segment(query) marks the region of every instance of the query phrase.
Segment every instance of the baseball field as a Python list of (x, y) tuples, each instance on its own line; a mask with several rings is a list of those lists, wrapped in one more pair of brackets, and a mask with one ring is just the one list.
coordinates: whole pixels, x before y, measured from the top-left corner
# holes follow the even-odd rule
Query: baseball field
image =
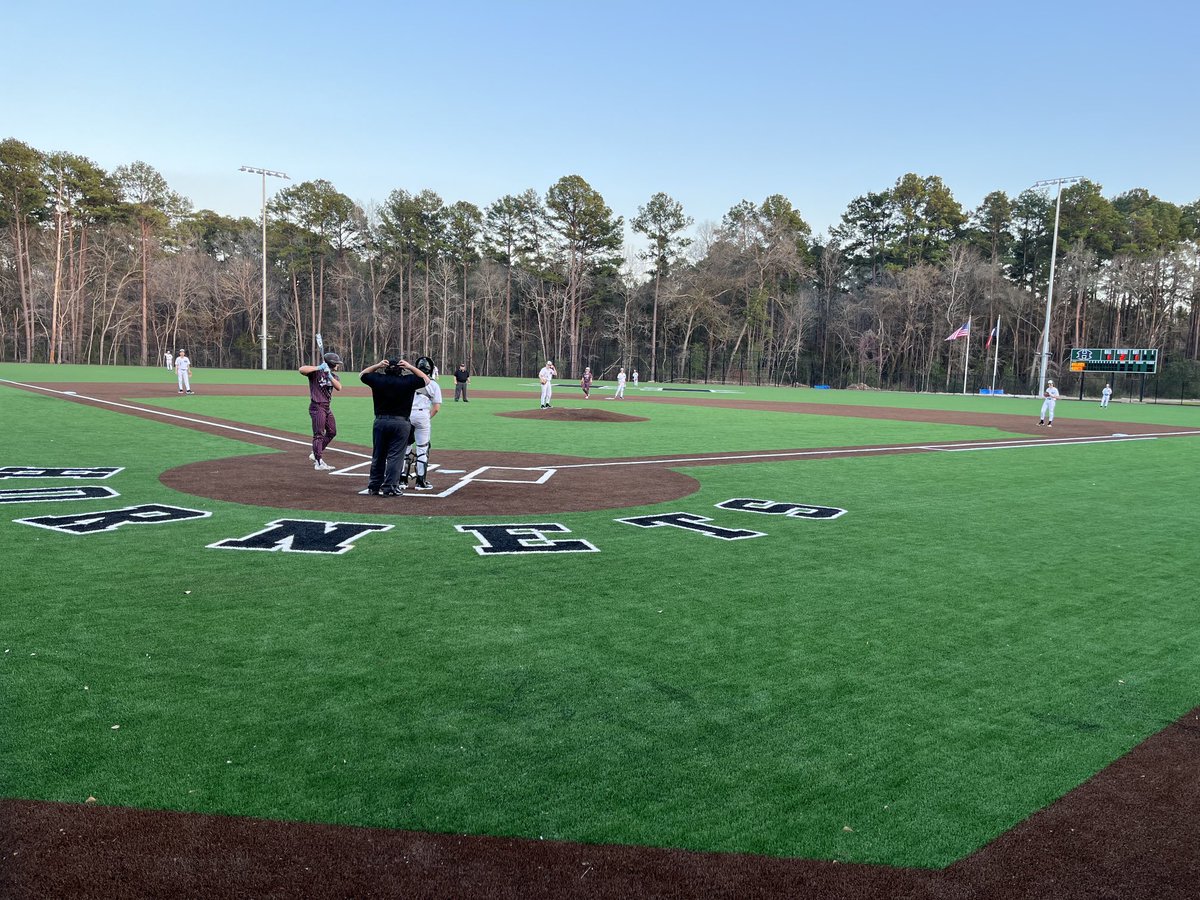
[(369, 393), (351, 373), (332, 402), (339, 434), (325, 455), (334, 472), (312, 470), (306, 382), (296, 373), (198, 370), (185, 397), (167, 370), (0, 364), (0, 402), (8, 432), (0, 465), (0, 550), (6, 560), (0, 638), (0, 896), (843, 897), (1192, 897), (1200, 871), (1200, 651), (1195, 564), (1200, 536), (1200, 407), (1060, 400), (1053, 430), (1037, 426), (1038, 399), (706, 385), (638, 385), (618, 401), (601, 381), (586, 402), (576, 383), (557, 381), (552, 409), (539, 410), (536, 379), (472, 379), (468, 405), (447, 400), (433, 422), (431, 492), (394, 498), (364, 495), (373, 412)]

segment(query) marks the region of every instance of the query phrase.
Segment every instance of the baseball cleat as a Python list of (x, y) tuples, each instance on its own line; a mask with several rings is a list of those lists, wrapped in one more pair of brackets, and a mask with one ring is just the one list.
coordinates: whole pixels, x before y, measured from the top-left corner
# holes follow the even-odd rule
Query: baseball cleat
[(433, 486), (428, 482), (422, 479), (416, 481), (416, 489), (420, 491), (428, 491), (433, 490)]
[(315, 456), (311, 451), (308, 456), (309, 460), (315, 462), (316, 460)]

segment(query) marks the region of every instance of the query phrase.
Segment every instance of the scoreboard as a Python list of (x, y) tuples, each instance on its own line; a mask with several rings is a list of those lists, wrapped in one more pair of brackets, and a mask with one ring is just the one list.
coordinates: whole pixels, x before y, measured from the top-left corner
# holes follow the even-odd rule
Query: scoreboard
[(1099, 349), (1081, 348), (1074, 348), (1071, 352), (1070, 371), (1075, 372), (1113, 372), (1156, 373), (1158, 350), (1143, 348)]

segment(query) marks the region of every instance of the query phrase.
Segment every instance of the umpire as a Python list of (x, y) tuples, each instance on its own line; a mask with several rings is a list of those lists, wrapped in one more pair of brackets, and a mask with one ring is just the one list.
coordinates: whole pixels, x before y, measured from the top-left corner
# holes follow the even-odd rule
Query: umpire
[(374, 406), (373, 449), (367, 494), (389, 496), (402, 496), (400, 484), (401, 463), (408, 444), (411, 430), (409, 417), (415, 392), (429, 383), (429, 376), (404, 359), (386, 358), (362, 370), (360, 380), (371, 388)]

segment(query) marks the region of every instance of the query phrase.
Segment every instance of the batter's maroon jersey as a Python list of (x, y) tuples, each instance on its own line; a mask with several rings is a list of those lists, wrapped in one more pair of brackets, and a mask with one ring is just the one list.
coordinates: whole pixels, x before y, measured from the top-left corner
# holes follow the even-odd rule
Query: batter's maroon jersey
[(326, 407), (330, 406), (331, 398), (334, 388), (331, 373), (321, 370), (317, 370), (307, 375), (309, 382), (311, 403), (315, 405)]

